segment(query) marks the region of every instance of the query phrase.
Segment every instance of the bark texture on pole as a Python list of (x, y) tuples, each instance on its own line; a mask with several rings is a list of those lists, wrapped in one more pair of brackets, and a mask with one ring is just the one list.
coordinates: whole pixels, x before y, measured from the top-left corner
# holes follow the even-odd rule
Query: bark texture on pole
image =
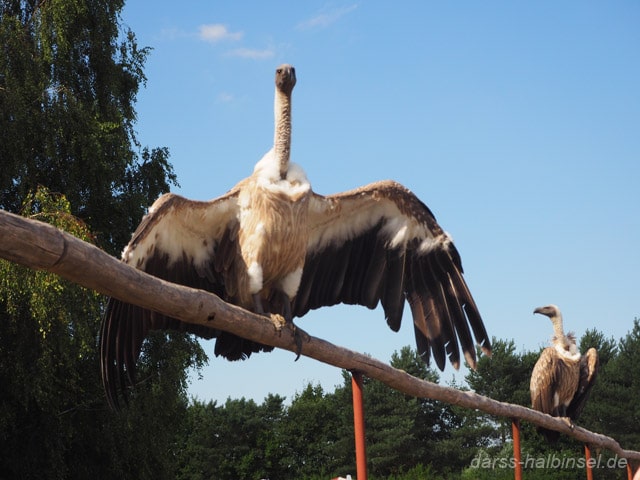
[[(44, 223), (22, 217), (0, 210), (0, 257), (34, 269), (43, 269), (98, 292), (195, 324), (205, 324), (257, 342), (296, 352), (296, 342), (292, 331), (287, 329), (277, 332), (270, 320), (224, 302), (212, 293), (173, 284), (156, 278), (123, 263), (94, 246)], [(470, 391), (463, 391), (419, 379), (368, 356), (337, 346), (318, 338), (309, 336), (309, 341), (302, 344), (302, 354), (342, 369), (359, 372), (408, 395), (429, 398), (503, 417), (518, 418), (545, 428), (561, 432), (593, 447), (607, 448), (621, 457), (640, 461), (640, 452), (624, 450), (615, 439), (578, 427), (570, 428), (564, 421), (522, 406), (499, 402)]]

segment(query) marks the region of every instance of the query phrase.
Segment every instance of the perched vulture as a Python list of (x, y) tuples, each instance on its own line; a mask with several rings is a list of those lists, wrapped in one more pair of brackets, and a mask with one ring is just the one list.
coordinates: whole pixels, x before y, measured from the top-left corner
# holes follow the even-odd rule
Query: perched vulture
[[(461, 348), (469, 365), (475, 368), (476, 356), (473, 338), (488, 356), (491, 351), (489, 338), (475, 303), (464, 280), (460, 257), (449, 235), (438, 224), (428, 207), (406, 188), (392, 181), (382, 181), (339, 194), (324, 196), (314, 193), (301, 167), (289, 161), (291, 136), (291, 96), (296, 80), (294, 67), (282, 64), (275, 72), (275, 144), (255, 166), (252, 174), (223, 195), (210, 201), (193, 201), (174, 194), (164, 194), (151, 207), (122, 253), (122, 261), (150, 274), (172, 282), (213, 292), (227, 302), (261, 314), (279, 314), (292, 326), (292, 317), (301, 317), (311, 309), (342, 303), (362, 305), (372, 309), (381, 303), (390, 329), (399, 330), (406, 299), (411, 309), (418, 351), (427, 363), (432, 355), (438, 367), (443, 370), (447, 356), (455, 368), (459, 368)], [(216, 338), (215, 355), (232, 360), (246, 359), (253, 353), (273, 349), (214, 328), (189, 324), (110, 298), (102, 325), (100, 342), (102, 378), (110, 405), (118, 407), (118, 393), (134, 382), (135, 364), (149, 329), (172, 329), (194, 333), (203, 338)]]
[[(578, 419), (585, 405), (596, 378), (599, 365), (597, 351), (592, 347), (582, 356), (577, 348), (575, 337), (572, 333), (564, 334), (562, 314), (557, 306), (553, 305), (548, 306), (536, 308), (533, 312), (550, 317), (554, 331), (552, 339), (552, 346), (544, 349), (533, 370), (530, 382), (530, 388), (532, 408), (552, 416), (568, 418), (571, 426)], [(540, 433), (550, 442), (557, 441), (560, 432), (539, 428)]]

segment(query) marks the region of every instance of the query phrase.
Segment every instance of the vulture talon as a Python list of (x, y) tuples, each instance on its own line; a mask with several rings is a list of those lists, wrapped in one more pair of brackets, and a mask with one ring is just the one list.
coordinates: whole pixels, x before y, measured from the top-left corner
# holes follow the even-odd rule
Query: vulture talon
[(280, 333), (281, 334), (282, 329), (287, 323), (286, 319), (281, 315), (272, 313), (269, 317), (276, 331)]
[(561, 420), (565, 423), (566, 423), (568, 427), (572, 430), (575, 428), (575, 425), (570, 417), (561, 417)]
[(296, 347), (295, 353), (297, 355), (294, 361), (296, 361), (300, 358), (302, 351), (302, 340), (306, 335), (307, 343), (310, 339), (309, 335), (301, 329), (296, 326), (293, 322), (289, 322), (288, 324), (292, 330)]

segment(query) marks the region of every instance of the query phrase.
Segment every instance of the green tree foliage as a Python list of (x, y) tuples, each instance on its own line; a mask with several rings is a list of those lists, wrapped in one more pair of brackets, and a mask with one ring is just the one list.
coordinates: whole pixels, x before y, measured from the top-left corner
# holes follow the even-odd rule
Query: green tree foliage
[[(514, 340), (506, 341), (493, 338), (492, 345), (492, 357), (481, 356), (478, 361), (476, 370), (471, 370), (465, 378), (470, 388), (478, 393), (500, 401), (527, 406), (531, 406), (529, 387), (531, 373), (540, 352), (525, 352), (520, 354), (516, 353)], [(492, 416), (484, 415), (487, 422), (495, 424), (495, 437), (490, 440), (493, 445), (501, 448), (504, 443), (511, 439), (511, 420)], [(527, 429), (527, 435), (530, 427), (522, 427)]]
[(308, 384), (302, 391), (294, 396), (290, 406), (287, 410), (285, 420), (277, 431), (279, 443), (274, 447), (281, 448), (280, 455), (283, 455), (283, 466), (286, 466), (291, 478), (302, 478), (316, 474), (324, 474), (328, 477), (333, 473), (336, 466), (342, 460), (340, 450), (336, 448), (340, 444), (341, 420), (337, 414), (336, 403), (331, 397), (326, 395), (321, 386)]
[[(136, 94), (145, 81), (143, 68), (149, 49), (138, 47), (133, 32), (119, 28), (119, 19), (123, 1), (73, 0), (0, 0), (0, 184), (0, 208), (51, 223), (85, 240), (90, 240), (113, 254), (121, 250), (149, 204), (176, 180), (165, 148), (144, 149), (134, 135)], [(125, 412), (108, 412), (100, 380), (97, 338), (104, 298), (45, 272), (37, 272), (6, 262), (0, 262), (0, 450), (0, 478), (175, 478), (175, 437), (187, 412), (186, 384), (188, 368), (201, 365), (205, 358), (196, 340), (182, 335), (155, 334), (145, 344), (139, 370), (140, 381)]]
[(472, 390), (500, 401), (523, 405), (530, 404), (529, 385), (530, 375), (534, 365), (537, 360), (539, 352), (517, 354), (514, 341), (503, 341), (494, 337), (492, 343), (492, 357), (482, 356), (478, 359), (476, 371), (471, 370), (465, 379)]
[(403, 467), (414, 464), (417, 451), (413, 428), (419, 409), (419, 404), (416, 398), (406, 396), (399, 392), (394, 390), (379, 382), (365, 379), (364, 397), (365, 401), (365, 416), (368, 468), (372, 475), (383, 477), (399, 473)]
[(588, 422), (603, 433), (613, 436), (628, 449), (640, 450), (640, 437), (637, 426), (640, 425), (640, 371), (637, 367), (640, 363), (640, 320), (636, 318), (629, 333), (618, 342), (617, 354), (606, 363), (601, 369), (598, 379), (597, 389), (591, 393), (590, 404), (585, 411), (588, 415)]
[(606, 367), (610, 360), (616, 357), (618, 350), (617, 342), (612, 338), (605, 338), (604, 334), (595, 329), (588, 329), (580, 339), (579, 346), (579, 350), (583, 355), (588, 349), (593, 347), (597, 350), (600, 368)]
[(255, 478), (296, 478), (285, 474), (288, 466), (284, 464), (286, 457), (278, 430), (282, 428), (284, 398), (276, 395), (269, 395), (262, 405), (258, 405), (252, 400), (241, 399), (237, 400), (228, 399), (223, 406), (219, 406), (214, 402), (204, 403), (196, 401), (190, 406), (180, 441), (180, 451), (178, 455), (178, 479), (191, 480), (215, 478), (220, 479)]
[(143, 215), (145, 206), (168, 188), (168, 181), (175, 182), (175, 177), (168, 161), (168, 150), (141, 148), (134, 131), (136, 94), (146, 79), (142, 69), (150, 49), (138, 47), (133, 31), (120, 31), (118, 20), (124, 1), (78, 0), (1, 0), (0, 5), (0, 125), (0, 208), (17, 213), (25, 197), (40, 185), (65, 195), (71, 204), (72, 213), (88, 224), (99, 245), (114, 254), (120, 250)]
[(605, 432), (610, 427), (605, 424), (605, 420), (609, 415), (611, 408), (605, 398), (610, 395), (610, 391), (615, 389), (614, 385), (611, 383), (616, 374), (617, 366), (615, 361), (610, 367), (608, 364), (618, 356), (618, 343), (612, 338), (605, 338), (604, 334), (594, 329), (590, 329), (581, 337), (579, 345), (581, 353), (585, 353), (591, 347), (596, 348), (600, 365), (597, 381), (592, 389), (590, 397), (580, 417), (579, 422), (584, 427), (594, 431)]
[[(77, 430), (66, 421), (100, 405), (101, 395), (97, 382), (89, 388), (82, 380), (96, 375), (97, 362), (95, 346), (96, 324), (90, 320), (99, 316), (100, 300), (96, 294), (71, 284), (48, 272), (35, 271), (0, 259), (0, 386), (0, 442), (2, 450), (13, 454), (0, 456), (4, 472), (22, 472), (25, 478), (47, 470), (64, 473), (66, 461), (63, 445), (76, 440)], [(70, 215), (69, 205), (63, 197), (50, 197), (45, 190), (27, 197), (23, 213), (47, 222), (70, 232), (86, 241), (92, 240), (86, 226)], [(29, 452), (34, 455), (28, 461), (16, 452)]]
[[(454, 477), (467, 467), (479, 448), (488, 447), (496, 434), (495, 425), (487, 422), (484, 414), (453, 405), (441, 403), (441, 411), (438, 421), (442, 426), (436, 430), (424, 440), (429, 447), (429, 465), (433, 467), (435, 471), (443, 473), (448, 477)], [(465, 386), (452, 382), (448, 385), (462, 390), (466, 390)]]
[[(229, 399), (223, 406), (195, 403), (190, 407), (179, 450), (181, 479), (234, 478), (324, 479), (355, 472), (355, 463), (351, 375), (343, 371), (344, 382), (331, 393), (310, 383), (285, 407), (283, 398), (270, 396), (260, 406), (253, 401)], [(513, 453), (510, 432), (503, 432), (499, 422), (480, 413), (430, 400), (408, 397), (377, 382), (364, 378), (366, 435), (369, 478), (407, 480), (422, 478), (472, 479), (513, 477)], [(476, 372), (470, 375), (475, 388), (510, 402), (529, 404), (528, 383), (538, 352), (516, 352), (513, 341), (494, 340), (493, 359), (483, 358)], [(550, 447), (525, 421), (521, 435), (523, 459), (528, 462), (524, 467), (527, 477), (567, 479), (583, 475), (583, 445), (565, 437)], [(623, 350), (632, 357), (638, 348), (638, 322), (619, 347), (596, 331), (587, 332), (580, 341), (585, 347), (594, 346), (611, 355), (606, 368), (613, 368)], [(391, 357), (392, 366), (437, 383), (439, 375), (422, 363), (415, 351), (406, 347)], [(604, 478), (623, 478), (624, 468), (607, 467), (598, 471), (598, 476)], [(620, 411), (610, 408), (607, 419), (619, 426), (629, 419)], [(598, 412), (607, 399), (593, 393), (590, 402)], [(611, 456), (606, 452), (595, 452), (605, 463)], [(640, 438), (630, 425), (629, 441)], [(634, 391), (629, 390), (621, 397), (632, 398)], [(501, 381), (505, 375), (514, 375), (506, 381)], [(547, 463), (565, 461), (563, 465)], [(456, 388), (467, 388), (453, 383)]]
[[(203, 364), (203, 355), (198, 344), (188, 337), (176, 335), (170, 342), (165, 335), (158, 335), (148, 342), (141, 372), (144, 379), (128, 409), (120, 413), (108, 411), (99, 375), (99, 361), (96, 342), (103, 303), (101, 296), (45, 271), (36, 271), (5, 261), (0, 261), (0, 409), (0, 451), (12, 453), (0, 456), (0, 472), (8, 478), (172, 478), (175, 465), (173, 454), (175, 435), (187, 410), (186, 373), (189, 368)], [(93, 240), (87, 226), (72, 215), (69, 203), (63, 195), (53, 195), (42, 188), (26, 198), (22, 213), (27, 216), (48, 222), (86, 241)]]
[[(184, 480), (209, 478), (224, 479), (248, 478), (309, 479), (324, 479), (355, 472), (355, 462), (351, 374), (343, 372), (344, 383), (330, 393), (310, 383), (285, 406), (283, 397), (269, 395), (261, 405), (249, 400), (229, 400), (222, 406), (211, 403), (194, 402), (189, 408), (179, 445), (179, 479)], [(364, 378), (364, 391), (368, 467), (370, 478), (412, 479), (423, 478), (449, 478), (467, 467), (478, 445), (483, 445), (483, 425), (473, 416), (465, 417), (465, 410), (430, 400), (406, 396), (377, 382)], [(413, 349), (406, 347), (392, 356), (391, 362), (394, 366), (431, 381), (438, 381), (438, 374), (426, 366)]]

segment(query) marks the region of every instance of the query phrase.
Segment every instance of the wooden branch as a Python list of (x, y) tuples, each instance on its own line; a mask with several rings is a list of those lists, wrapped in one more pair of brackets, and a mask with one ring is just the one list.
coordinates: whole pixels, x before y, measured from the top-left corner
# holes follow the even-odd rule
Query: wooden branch
[[(250, 340), (295, 352), (296, 346), (292, 331), (288, 329), (277, 332), (270, 320), (224, 302), (212, 293), (169, 283), (140, 271), (121, 262), (99, 249), (48, 224), (0, 211), (0, 257), (36, 269), (43, 269), (57, 274), (71, 281), (109, 296), (113, 296), (123, 301), (141, 306), (190, 323), (201, 324), (227, 331)], [(605, 448), (624, 458), (640, 460), (640, 452), (625, 450), (612, 438), (578, 427), (570, 428), (564, 421), (522, 406), (497, 401), (470, 391), (463, 391), (419, 379), (368, 356), (332, 344), (321, 339), (309, 336), (309, 342), (303, 342), (302, 354), (339, 368), (362, 373), (408, 395), (429, 398), (496, 415), (524, 420), (551, 430), (555, 430), (595, 447)]]

